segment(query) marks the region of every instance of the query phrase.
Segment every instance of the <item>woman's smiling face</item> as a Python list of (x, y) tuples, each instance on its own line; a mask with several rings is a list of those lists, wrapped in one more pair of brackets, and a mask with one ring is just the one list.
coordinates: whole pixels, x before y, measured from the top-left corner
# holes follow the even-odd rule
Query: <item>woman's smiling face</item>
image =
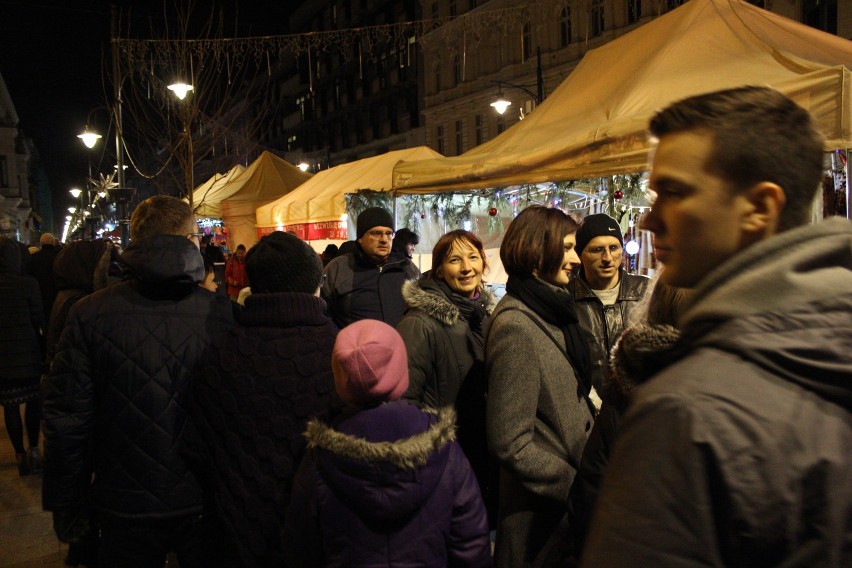
[(458, 240), (453, 244), (452, 248), (440, 267), (437, 276), (443, 280), (451, 289), (459, 294), (469, 298), (474, 296), (479, 289), (481, 284), (484, 261), (479, 251), (471, 244), (465, 240)]

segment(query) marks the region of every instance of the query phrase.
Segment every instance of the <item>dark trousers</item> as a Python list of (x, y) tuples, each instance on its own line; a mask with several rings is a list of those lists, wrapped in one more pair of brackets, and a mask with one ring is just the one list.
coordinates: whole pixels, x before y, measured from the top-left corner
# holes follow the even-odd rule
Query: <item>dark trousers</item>
[(198, 515), (161, 520), (142, 520), (102, 519), (101, 538), (98, 554), (99, 567), (145, 568), (162, 568), (169, 552), (174, 550), (181, 568), (209, 567), (212, 540), (208, 524), (203, 516)]

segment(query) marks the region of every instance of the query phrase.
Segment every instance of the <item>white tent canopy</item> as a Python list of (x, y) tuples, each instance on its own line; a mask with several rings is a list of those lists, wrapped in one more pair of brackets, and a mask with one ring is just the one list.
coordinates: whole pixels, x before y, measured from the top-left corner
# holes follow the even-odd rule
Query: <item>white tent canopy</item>
[(691, 95), (750, 84), (769, 85), (787, 94), (815, 116), (827, 140), (826, 149), (852, 147), (852, 119), (850, 115), (852, 80), (852, 42), (792, 21), (738, 0), (694, 0), (601, 47), (588, 52), (576, 68), (554, 92), (525, 119), (493, 139), (457, 157), (399, 163), (394, 169), (393, 186), (398, 193), (425, 193), (587, 178), (645, 170), (651, 145), (646, 134), (649, 119), (660, 108)]
[(243, 165), (237, 164), (224, 173), (217, 173), (205, 182), (197, 187), (193, 192), (193, 205), (195, 213), (197, 217), (221, 217), (221, 212), (218, 205), (220, 200), (215, 197), (221, 193), (220, 190), (232, 182), (241, 173), (246, 169)]
[(340, 165), (319, 172), (310, 179), (285, 196), (267, 205), (259, 207), (256, 212), (257, 223), (258, 227), (275, 227), (296, 224), (339, 221), (346, 212), (345, 194), (364, 189), (376, 191), (390, 191), (392, 170), (394, 165), (401, 160), (412, 162), (426, 159), (441, 158), (440, 154), (424, 146), (402, 150), (398, 150)]

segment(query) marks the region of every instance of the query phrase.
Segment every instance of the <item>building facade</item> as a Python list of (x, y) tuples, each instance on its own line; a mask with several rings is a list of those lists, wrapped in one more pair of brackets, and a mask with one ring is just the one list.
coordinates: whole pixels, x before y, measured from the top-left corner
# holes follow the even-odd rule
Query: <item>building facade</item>
[(33, 225), (30, 192), (28, 177), (28, 156), (24, 139), (18, 128), (19, 119), (4, 80), (0, 74), (0, 235), (25, 242), (32, 241)]
[(420, 16), (417, 0), (308, 0), (295, 9), (290, 19), (290, 29), (298, 33), (315, 32), (326, 33), (365, 27), (380, 29), (387, 28), (387, 34), (368, 35), (369, 41), (352, 41), (353, 34), (343, 34), (334, 49), (312, 49), (286, 62), (276, 86), (277, 109), (267, 125), (261, 144), (282, 150), (287, 159), (295, 163), (306, 162), (312, 171), (395, 150), (423, 145), (425, 141), (421, 115), (421, 69), (415, 38), (396, 35), (392, 24), (417, 20)]

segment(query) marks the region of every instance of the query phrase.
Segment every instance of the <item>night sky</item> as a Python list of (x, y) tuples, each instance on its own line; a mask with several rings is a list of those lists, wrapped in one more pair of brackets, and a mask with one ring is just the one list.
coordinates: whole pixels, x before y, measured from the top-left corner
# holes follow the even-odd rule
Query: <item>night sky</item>
[[(129, 38), (149, 38), (151, 26), (163, 25), (167, 13), (174, 13), (174, 0), (121, 0), (90, 2), (71, 0), (0, 0), (0, 68), (20, 121), (18, 127), (33, 139), (43, 159), (54, 197), (54, 211), (63, 211), (73, 200), (68, 191), (71, 187), (84, 185), (88, 172), (88, 162), (93, 152), (84, 147), (76, 135), (83, 131), (90, 111), (110, 101), (104, 90), (110, 83), (101, 71), (103, 67), (109, 68), (110, 6), (117, 5), (123, 13), (122, 20), (130, 27)], [(220, 3), (233, 36), (279, 35), (288, 33), (287, 16), (298, 1), (266, 2), (247, 0), (227, 0)], [(91, 116), (94, 123), (101, 125), (100, 134), (106, 134), (107, 112), (97, 111)], [(196, 1), (194, 13), (207, 18), (212, 3)]]

